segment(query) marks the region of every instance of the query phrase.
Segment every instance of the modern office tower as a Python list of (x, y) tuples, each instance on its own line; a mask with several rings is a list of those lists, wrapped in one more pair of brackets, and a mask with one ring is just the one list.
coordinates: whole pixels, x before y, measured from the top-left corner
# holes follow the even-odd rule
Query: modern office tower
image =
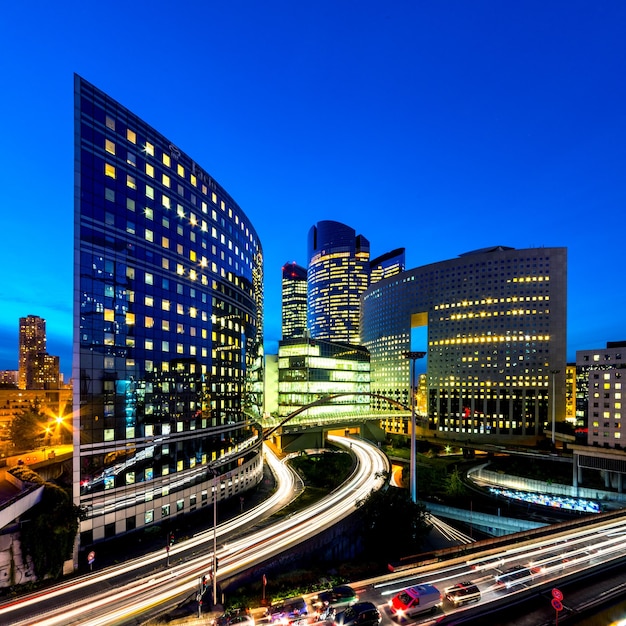
[(282, 339), (302, 338), (306, 336), (307, 312), (307, 270), (293, 262), (285, 264), (282, 268)]
[(74, 444), (74, 497), (83, 512), (80, 527), (82, 546), (153, 524), (172, 524), (177, 516), (239, 494), (255, 486), (262, 478), (261, 430), (256, 421), (262, 410), (262, 357), (263, 255), (260, 241), (250, 220), (227, 192), (187, 154), (137, 116), (77, 75), (75, 79), (75, 189)]
[(565, 418), (571, 425), (576, 425), (576, 367), (575, 363), (567, 363), (566, 367), (565, 382)]
[(372, 391), (388, 396), (409, 406), (410, 359), (405, 356), (411, 349), (411, 329), (425, 325), (428, 337), (427, 355), (428, 428), (443, 437), (470, 438), (475, 441), (496, 437), (533, 439), (549, 430), (553, 412), (559, 420), (563, 418), (566, 341), (566, 283), (567, 253), (565, 248), (516, 249), (503, 247), (494, 247), (464, 254), (457, 258), (413, 269), (376, 283), (363, 296), (362, 325), (362, 343), (371, 353)]
[(405, 269), (405, 248), (400, 248), (384, 254), (370, 262), (370, 286), (386, 278), (388, 278), (404, 271)]
[(602, 349), (576, 351), (576, 392), (577, 420), (588, 428), (587, 443), (590, 445), (613, 448), (625, 448), (625, 442), (621, 442), (622, 404), (623, 383), (626, 383), (626, 342), (608, 342), (606, 348)]
[(369, 354), (364, 347), (315, 339), (305, 339), (280, 340), (278, 355), (278, 413), (280, 417), (285, 417), (300, 408), (324, 396), (338, 394), (347, 394), (334, 400), (332, 404), (323, 404), (308, 409), (299, 416), (304, 418), (319, 415), (329, 414), (333, 415), (363, 413), (369, 411), (370, 399), (368, 395), (356, 395), (370, 392), (370, 371)]
[(19, 371), (19, 389), (58, 389), (60, 385), (59, 370), (59, 358), (46, 354), (46, 320), (37, 316), (30, 315), (19, 319), (19, 353), (18, 357)]
[(370, 246), (369, 241), (361, 235), (356, 235), (354, 229), (335, 221), (320, 221), (310, 229), (308, 236), (308, 279), (307, 309), (308, 329), (311, 337), (325, 340), (355, 344), (359, 344), (360, 297), (369, 284), (369, 268)]

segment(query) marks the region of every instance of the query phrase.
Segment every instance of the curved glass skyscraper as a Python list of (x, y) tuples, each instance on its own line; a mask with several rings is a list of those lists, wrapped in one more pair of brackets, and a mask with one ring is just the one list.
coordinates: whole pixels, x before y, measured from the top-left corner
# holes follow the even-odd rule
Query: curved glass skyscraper
[(81, 543), (85, 545), (155, 523), (170, 524), (174, 517), (251, 489), (262, 477), (261, 431), (255, 420), (262, 407), (262, 360), (263, 252), (254, 226), (229, 194), (189, 156), (131, 112), (77, 75), (75, 79), (75, 311), (73, 380), (74, 390), (74, 497), (83, 512)]
[(350, 227), (336, 221), (320, 221), (310, 229), (308, 237), (307, 310), (308, 327), (311, 338), (315, 338), (355, 344), (359, 344), (360, 296), (369, 286), (370, 260), (370, 245), (368, 240)]

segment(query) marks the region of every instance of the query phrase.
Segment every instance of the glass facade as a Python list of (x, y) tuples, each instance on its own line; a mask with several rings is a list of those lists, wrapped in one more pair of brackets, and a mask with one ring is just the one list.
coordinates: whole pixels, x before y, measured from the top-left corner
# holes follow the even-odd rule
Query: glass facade
[(306, 336), (307, 330), (307, 270), (294, 263), (286, 263), (282, 269), (282, 339), (302, 338)]
[(369, 285), (369, 273), (370, 245), (368, 240), (348, 226), (334, 221), (321, 221), (310, 229), (308, 237), (308, 279), (307, 312), (308, 327), (311, 337), (333, 341), (359, 344), (360, 297)]
[(370, 394), (370, 371), (369, 354), (364, 347), (321, 340), (305, 339), (292, 339), (279, 342), (278, 363), (278, 413), (280, 417), (286, 417), (298, 409), (327, 395), (344, 394), (329, 404), (324, 404), (308, 409), (301, 414), (302, 418), (318, 415), (355, 414), (369, 412), (370, 396), (357, 394)]
[(409, 407), (410, 361), (403, 355), (411, 350), (411, 328), (426, 326), (428, 335), (427, 366), (427, 396), (428, 428), (443, 433), (471, 435), (472, 439), (494, 435), (535, 437), (543, 432), (551, 417), (551, 397), (555, 393), (556, 415), (561, 419), (565, 411), (564, 390), (566, 339), (566, 277), (567, 257), (565, 248), (516, 249), (495, 247), (462, 255), (458, 258), (410, 270), (376, 283), (363, 295), (362, 342), (371, 353), (372, 391), (391, 397)]
[[(75, 140), (74, 421), (74, 498), (86, 517), (81, 523), (81, 543), (87, 544), (142, 527), (240, 493), (256, 485), (262, 477), (261, 432), (257, 422), (262, 410), (263, 358), (262, 350), (263, 256), (260, 240), (246, 215), (221, 186), (178, 147), (104, 93), (76, 75), (75, 80)], [(218, 494), (212, 494), (214, 472), (219, 473)]]

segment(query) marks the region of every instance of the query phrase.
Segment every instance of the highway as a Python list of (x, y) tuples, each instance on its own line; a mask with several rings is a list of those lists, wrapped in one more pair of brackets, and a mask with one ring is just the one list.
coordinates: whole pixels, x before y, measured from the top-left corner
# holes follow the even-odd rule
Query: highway
[[(483, 613), (491, 612), (499, 607), (509, 607), (541, 591), (549, 593), (566, 578), (596, 569), (601, 571), (614, 563), (626, 559), (626, 518), (572, 530), (504, 550), (493, 551), (468, 559), (456, 559), (436, 565), (411, 568), (377, 579), (359, 582), (353, 585), (361, 600), (368, 600), (379, 606), (384, 626), (399, 623), (391, 617), (387, 608), (390, 598), (401, 590), (414, 585), (428, 583), (436, 586), (444, 597), (441, 608), (434, 612), (418, 616), (409, 621), (413, 624), (454, 624), (471, 623)], [(445, 598), (445, 590), (455, 584), (468, 582), (477, 585), (481, 593), (480, 601), (457, 608)]]
[[(164, 557), (162, 552), (150, 554), (115, 567), (63, 582), (41, 591), (21, 597), (0, 606), (0, 622), (16, 626), (31, 625), (51, 626), (77, 624), (92, 626), (137, 623), (139, 618), (157, 612), (158, 607), (168, 605), (193, 593), (201, 577), (208, 573), (213, 542), (213, 529), (175, 545), (170, 551), (170, 559), (175, 562), (176, 555), (184, 555), (183, 559), (167, 568), (163, 567)], [(276, 475), (279, 488), (271, 498), (255, 509), (218, 526), (217, 535), (219, 567), (218, 578), (226, 578), (263, 562), (319, 533), (352, 513), (356, 502), (384, 484), (385, 477), (390, 468), (386, 456), (374, 446), (363, 441), (331, 436), (333, 442), (351, 449), (357, 459), (356, 468), (348, 481), (317, 504), (259, 531), (225, 541), (237, 529), (248, 528), (280, 502), (286, 503), (294, 496), (296, 476), (286, 464), (278, 462), (266, 446), (266, 458)]]

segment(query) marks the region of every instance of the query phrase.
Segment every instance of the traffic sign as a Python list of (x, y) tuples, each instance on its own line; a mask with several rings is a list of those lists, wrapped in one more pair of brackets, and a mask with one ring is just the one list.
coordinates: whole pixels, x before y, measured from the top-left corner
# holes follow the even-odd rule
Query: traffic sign
[(562, 602), (556, 598), (553, 598), (551, 602), (552, 603), (552, 607), (558, 612), (562, 610), (563, 608)]
[(552, 591), (552, 597), (560, 601), (562, 601), (564, 597), (562, 592), (557, 588), (554, 588)]

